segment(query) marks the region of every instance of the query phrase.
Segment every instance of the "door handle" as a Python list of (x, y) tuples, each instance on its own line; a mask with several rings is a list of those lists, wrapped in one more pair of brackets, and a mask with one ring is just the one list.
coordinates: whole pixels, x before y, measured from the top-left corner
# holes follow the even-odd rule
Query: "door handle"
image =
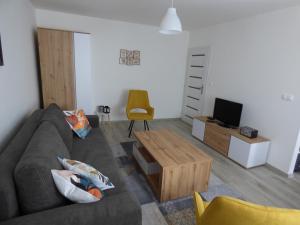
[(201, 95), (203, 95), (204, 87), (203, 83), (202, 85), (201, 90)]

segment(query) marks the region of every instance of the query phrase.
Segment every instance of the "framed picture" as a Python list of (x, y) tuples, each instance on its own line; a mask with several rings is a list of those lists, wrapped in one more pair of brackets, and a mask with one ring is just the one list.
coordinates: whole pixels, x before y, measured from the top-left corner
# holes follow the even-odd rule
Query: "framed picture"
[(131, 65), (140, 65), (140, 59), (136, 59), (134, 57), (133, 61), (133, 64)]
[(119, 64), (127, 64), (127, 60), (126, 57), (124, 58), (120, 58), (119, 60)]
[(133, 57), (136, 59), (140, 59), (140, 52), (141, 51), (135, 50), (133, 52)]
[(140, 65), (140, 51), (136, 50), (134, 50), (133, 53), (133, 65)]
[(132, 50), (120, 49), (120, 53), (119, 64), (132, 65), (140, 65), (140, 51), (136, 50)]
[(127, 58), (133, 58), (133, 51), (128, 50), (127, 53)]
[(1, 38), (1, 34), (0, 36), (0, 66), (3, 66), (4, 65), (3, 56), (2, 49)]
[(133, 65), (133, 58), (127, 58), (127, 65)]
[(127, 56), (127, 50), (125, 49), (121, 49), (120, 52), (120, 58), (126, 58)]

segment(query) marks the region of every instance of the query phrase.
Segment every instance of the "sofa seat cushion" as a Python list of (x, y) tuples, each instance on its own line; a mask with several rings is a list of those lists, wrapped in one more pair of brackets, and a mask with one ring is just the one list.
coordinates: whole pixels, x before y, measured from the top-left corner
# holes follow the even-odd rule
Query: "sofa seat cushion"
[(105, 197), (100, 201), (94, 203), (80, 204), (71, 204), (67, 206), (61, 207), (32, 214), (17, 218), (1, 223), (1, 225), (97, 225), (95, 224), (104, 225), (142, 225), (142, 220), (141, 209), (139, 205), (131, 195), (126, 193), (114, 196)]
[[(102, 132), (99, 128), (96, 128), (91, 130), (90, 134), (85, 138), (87, 139), (81, 139), (77, 137), (74, 137), (71, 154), (71, 159), (73, 159), (88, 163), (86, 160), (92, 159), (95, 154), (99, 157), (107, 157), (112, 159), (113, 161), (113, 155)], [(92, 154), (92, 158), (91, 156), (90, 154)]]
[(30, 141), (33, 134), (40, 122), (40, 119), (42, 115), (42, 110), (37, 110), (27, 119), (16, 135), (10, 142), (0, 155), (0, 172), (1, 176), (0, 187), (0, 221), (7, 220), (14, 217), (18, 216), (20, 214), (18, 201), (16, 189), (14, 179), (14, 170), (26, 147)]
[(58, 131), (63, 140), (69, 151), (72, 149), (73, 138), (73, 134), (72, 130), (68, 124), (66, 120), (66, 117), (63, 111), (55, 104), (50, 104), (47, 109), (45, 109), (43, 116), (41, 119), (42, 122), (45, 121), (51, 122), (56, 128)]
[(58, 160), (57, 161), (57, 156), (66, 157), (70, 157), (68, 150), (58, 132), (56, 128), (52, 123), (45, 121), (38, 128), (34, 134), (22, 157), (16, 167), (14, 174), (20, 204), (23, 214), (32, 213), (48, 209), (67, 204), (67, 200), (58, 192), (54, 183), (51, 173), (51, 169), (63, 169)]
[(114, 158), (110, 148), (100, 129), (92, 129), (90, 134), (87, 138), (83, 140), (78, 138), (74, 141), (72, 150), (71, 155), (71, 159), (80, 161), (88, 164), (92, 166), (103, 174), (108, 177), (110, 181), (114, 184), (115, 188), (108, 190), (103, 191), (107, 195), (115, 195), (123, 192), (127, 192), (124, 181), (121, 177), (118, 166)]

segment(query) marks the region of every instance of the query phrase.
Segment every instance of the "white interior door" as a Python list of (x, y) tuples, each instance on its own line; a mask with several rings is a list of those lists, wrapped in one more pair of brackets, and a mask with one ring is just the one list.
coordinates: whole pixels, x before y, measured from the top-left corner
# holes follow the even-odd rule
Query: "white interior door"
[(84, 110), (86, 114), (95, 114), (95, 109), (93, 105), (93, 97), (91, 65), (91, 53), (90, 38), (90, 34), (78, 33), (74, 33), (74, 39), (75, 61), (76, 87), (76, 92), (77, 108)]
[(188, 58), (186, 74), (185, 89), (184, 94), (182, 114), (182, 119), (188, 123), (192, 124), (193, 117), (197, 116), (202, 115), (206, 88), (206, 79), (208, 74), (209, 58), (210, 50), (208, 47), (204, 48), (190, 48), (188, 52)]

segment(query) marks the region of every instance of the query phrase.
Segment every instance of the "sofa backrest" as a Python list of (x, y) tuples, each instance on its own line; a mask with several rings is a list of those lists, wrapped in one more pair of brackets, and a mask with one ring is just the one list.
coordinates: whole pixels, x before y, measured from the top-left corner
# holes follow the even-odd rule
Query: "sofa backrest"
[(0, 189), (0, 221), (6, 220), (20, 215), (18, 200), (15, 186), (14, 177), (14, 170), (17, 164), (28, 144), (34, 132), (40, 123), (40, 119), (42, 115), (42, 110), (37, 110), (26, 120), (24, 124), (18, 132), (16, 136), (12, 139), (8, 145), (2, 152), (0, 155), (0, 172), (1, 176)]
[(63, 168), (57, 158), (58, 156), (64, 158), (70, 158), (70, 154), (61, 137), (56, 127), (48, 121), (42, 122), (33, 135), (27, 147), (17, 165), (14, 172), (14, 176), (18, 195), (19, 203), (22, 215), (46, 210), (65, 205), (69, 202), (58, 192), (52, 176), (51, 169), (62, 170)]
[(65, 144), (69, 151), (73, 150), (72, 149), (73, 137), (73, 133), (65, 118), (65, 115), (61, 109), (57, 105), (53, 103), (54, 104), (49, 105), (47, 109), (45, 109), (44, 113), (41, 119), (41, 122), (45, 121), (49, 121), (50, 122), (55, 126), (63, 140)]

